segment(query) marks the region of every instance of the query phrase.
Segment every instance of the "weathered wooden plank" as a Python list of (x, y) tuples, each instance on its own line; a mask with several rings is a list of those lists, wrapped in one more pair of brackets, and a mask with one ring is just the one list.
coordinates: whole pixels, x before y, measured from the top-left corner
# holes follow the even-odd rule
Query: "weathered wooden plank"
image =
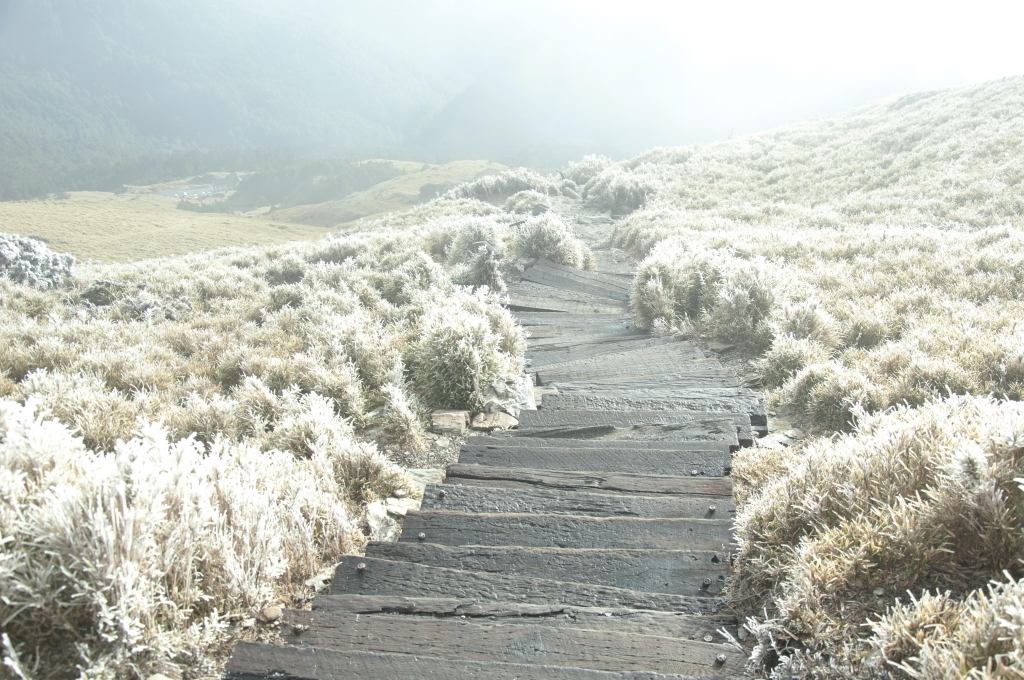
[(615, 345), (621, 342), (648, 338), (648, 336), (640, 335), (632, 331), (613, 331), (588, 327), (575, 331), (569, 331), (560, 335), (553, 335), (546, 338), (528, 339), (528, 352), (533, 353), (540, 353), (548, 351), (563, 351), (569, 349), (578, 349), (587, 347), (591, 345), (604, 346)]
[(428, 543), (389, 542), (369, 544), (366, 554), (373, 557), (457, 569), (605, 585), (642, 591), (698, 596), (719, 596), (731, 569), (725, 552), (700, 552), (677, 550), (652, 550), (535, 548), (515, 546), (450, 546)]
[(564, 266), (543, 258), (536, 261), (524, 271), (528, 274), (536, 274), (541, 273), (546, 276), (553, 277), (604, 287), (625, 293), (627, 298), (632, 288), (632, 279), (612, 275), (599, 271), (585, 271)]
[(662, 410), (675, 411), (685, 410), (701, 412), (723, 411), (748, 414), (752, 426), (767, 426), (766, 409), (753, 392), (742, 388), (735, 390), (722, 390), (717, 393), (698, 393), (694, 395), (680, 396), (665, 395), (659, 398), (644, 396), (622, 395), (613, 393), (605, 394), (570, 393), (544, 396), (541, 406), (547, 410), (565, 410), (658, 411)]
[[(532, 340), (528, 341), (527, 358), (531, 367), (537, 369), (567, 365), (571, 362), (581, 362), (610, 354), (618, 354), (645, 348), (666, 345), (676, 341), (665, 338), (651, 338), (634, 335), (623, 335), (621, 340), (614, 342), (593, 343), (586, 345), (552, 345), (545, 347), (530, 344)], [(681, 359), (692, 360), (703, 358), (700, 348), (689, 345)], [(571, 337), (573, 332), (560, 334), (563, 339)], [(556, 337), (552, 335), (548, 339)]]
[[(667, 374), (656, 378), (644, 377), (635, 377), (604, 379), (560, 379), (550, 384), (558, 388), (560, 392), (565, 391), (606, 392), (631, 393), (651, 390), (653, 386), (670, 393), (707, 389), (740, 388), (739, 380), (733, 375), (714, 375), (700, 376)], [(544, 386), (548, 383), (537, 383)]]
[(666, 496), (654, 496), (620, 493), (577, 492), (553, 488), (529, 489), (490, 488), (449, 483), (441, 485), (428, 485), (425, 489), (421, 510), (452, 510), (464, 512), (499, 513), (506, 512), (636, 517), (714, 518), (733, 518), (735, 511), (733, 499)]
[(719, 451), (723, 454), (729, 453), (729, 444), (723, 441), (668, 441), (660, 440), (646, 441), (642, 439), (570, 439), (535, 437), (524, 437), (511, 430), (482, 436), (472, 436), (466, 439), (464, 447), (497, 449), (621, 449), (625, 447), (637, 451), (641, 450), (672, 451), (686, 452), (691, 451)]
[(584, 293), (594, 296), (601, 296), (624, 302), (628, 302), (630, 298), (629, 288), (618, 281), (594, 277), (579, 277), (568, 275), (539, 266), (533, 266), (526, 269), (522, 274), (522, 280), (537, 284), (545, 285), (563, 290)]
[(487, 514), (440, 511), (410, 511), (406, 516), (400, 541), (426, 542), (452, 546), (467, 545), (582, 548), (605, 548), (722, 550), (734, 543), (732, 521), (671, 518), (599, 517), (556, 514), (504, 513)]
[(580, 367), (599, 361), (618, 362), (636, 360), (648, 356), (655, 349), (663, 355), (668, 356), (681, 363), (702, 360), (706, 358), (700, 349), (688, 343), (680, 342), (670, 338), (654, 338), (632, 339), (613, 342), (573, 347), (557, 348), (542, 352), (537, 352), (532, 345), (529, 350), (531, 365), (534, 369), (542, 368), (557, 369), (575, 366)]
[(595, 448), (590, 449), (545, 447), (533, 449), (525, 447), (499, 449), (494, 447), (463, 447), (457, 462), (464, 464), (491, 465), (512, 468), (536, 468), (553, 470), (626, 472), (636, 474), (675, 475), (690, 475), (695, 470), (700, 474), (708, 476), (720, 476), (724, 474), (725, 458), (721, 451), (713, 450), (680, 452), (651, 449), (638, 450)]
[(671, 680), (693, 680), (684, 676), (655, 674), (629, 671), (609, 672), (539, 665), (446, 659), (424, 655), (398, 654), (332, 650), (307, 647), (271, 645), (262, 643), (238, 642), (227, 664), (222, 680), (340, 680), (352, 678), (386, 678), (390, 680)]
[(573, 472), (504, 468), (486, 466), (453, 464), (447, 468), (447, 479), (454, 483), (497, 487), (526, 488), (558, 488), (570, 490), (595, 490), (650, 494), (667, 494), (683, 496), (712, 497), (732, 497), (732, 480), (727, 477), (686, 477), (626, 474), (622, 473)]
[[(525, 623), (540, 623), (551, 626), (668, 636), (692, 640), (704, 640), (709, 634), (714, 642), (727, 639), (717, 631), (723, 629), (735, 636), (737, 629), (736, 617), (715, 615), (690, 615), (621, 608), (586, 608), (552, 604), (523, 604), (515, 602), (480, 602), (450, 598), (415, 598), (355, 595), (320, 595), (314, 602), (313, 611), (368, 615), (381, 614), (427, 615), (442, 617), (463, 617), (477, 620), (512, 624)], [(409, 548), (416, 548), (390, 543), (385, 545)]]
[(496, 449), (553, 447), (558, 448), (581, 448), (585, 449), (598, 448), (618, 449), (625, 447), (635, 450), (645, 450), (650, 449), (686, 452), (711, 450), (720, 451), (724, 454), (729, 452), (729, 445), (723, 442), (709, 441), (702, 442), (672, 441), (617, 440), (613, 439), (601, 440), (576, 440), (559, 438), (547, 439), (540, 437), (523, 437), (512, 431), (503, 432), (497, 431), (490, 435), (469, 437), (463, 446), (471, 448), (492, 448)]
[[(401, 616), (363, 616), (338, 612), (292, 611), (288, 612), (290, 623), (308, 626), (308, 630), (297, 636), (289, 636), (296, 644), (329, 649), (416, 654), (463, 660), (549, 665), (611, 671), (640, 670), (656, 672), (719, 675), (741, 669), (746, 656), (731, 646), (659, 636), (522, 624), (486, 623), (449, 617)], [(716, 657), (726, 654), (726, 663), (717, 663)]]
[(577, 315), (590, 314), (616, 314), (628, 311), (626, 305), (608, 300), (604, 301), (597, 301), (562, 300), (551, 297), (544, 297), (537, 295), (529, 295), (513, 289), (509, 294), (506, 306), (513, 311), (538, 311), (561, 312)]
[(523, 411), (520, 415), (518, 431), (520, 436), (537, 431), (562, 430), (569, 428), (586, 428), (601, 427), (628, 428), (655, 425), (671, 427), (678, 437), (693, 440), (722, 440), (731, 442), (735, 438), (740, 446), (752, 446), (752, 434), (749, 418), (746, 414), (733, 414), (718, 412), (668, 411), (598, 411), (576, 410), (538, 410), (534, 411)]
[(542, 368), (534, 371), (541, 385), (562, 381), (612, 379), (645, 379), (652, 383), (657, 381), (663, 376), (711, 376), (734, 377), (734, 373), (721, 366), (716, 358), (679, 361), (672, 359), (653, 361), (648, 363), (639, 359), (631, 363), (611, 363), (603, 364), (599, 361), (553, 369)]
[(720, 612), (724, 604), (718, 599), (643, 592), (605, 586), (459, 570), (378, 559), (370, 557), (346, 556), (337, 565), (330, 594), (353, 594), (470, 599), (482, 602), (516, 602), (524, 604), (560, 604), (583, 607), (620, 607), (692, 614)]
[(546, 312), (542, 311), (534, 312), (522, 311), (516, 313), (516, 320), (526, 327), (553, 325), (560, 326), (571, 325), (620, 324), (624, 327), (639, 332), (629, 312), (619, 312), (599, 315), (591, 314), (576, 315), (563, 312)]

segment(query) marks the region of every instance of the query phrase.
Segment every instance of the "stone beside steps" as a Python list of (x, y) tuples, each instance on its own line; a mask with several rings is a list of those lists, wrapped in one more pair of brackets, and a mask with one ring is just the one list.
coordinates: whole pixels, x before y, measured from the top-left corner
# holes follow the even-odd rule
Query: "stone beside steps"
[(365, 556), (344, 557), (338, 565), (329, 592), (315, 597), (311, 610), (284, 610), (281, 628), (284, 644), (237, 643), (224, 673), (227, 680), (386, 678), (621, 680), (744, 676), (746, 654), (729, 640), (737, 635), (737, 621), (723, 611), (722, 593), (732, 567), (734, 503), (729, 473), (731, 454), (767, 432), (766, 414), (755, 393), (740, 386), (734, 375), (689, 342), (653, 337), (635, 328), (628, 312), (630, 281), (621, 275), (579, 271), (541, 260), (524, 270), (523, 283), (509, 294), (509, 306), (529, 332), (527, 366), (544, 393), (536, 411), (522, 411), (517, 431), (470, 437), (442, 483), (426, 485), (420, 510), (407, 512), (399, 542), (370, 542)]

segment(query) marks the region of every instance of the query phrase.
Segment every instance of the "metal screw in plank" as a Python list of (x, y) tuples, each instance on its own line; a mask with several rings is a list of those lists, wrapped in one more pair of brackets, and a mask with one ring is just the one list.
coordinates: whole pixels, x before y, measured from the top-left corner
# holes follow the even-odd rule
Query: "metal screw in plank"
[(446, 491), (444, 490), (440, 490), (438, 493), (438, 497), (442, 499), (444, 499), (446, 496)]
[(709, 505), (708, 510), (709, 514), (714, 514), (716, 511), (716, 505)]
[(702, 583), (704, 587), (708, 587), (710, 586), (712, 582), (710, 578), (704, 578)]
[(692, 476), (697, 476), (698, 474), (698, 470), (694, 469), (690, 471)]
[(425, 540), (426, 536), (426, 534), (422, 532), (421, 531), (418, 535), (418, 539), (422, 541), (423, 540)]
[(715, 660), (717, 664), (723, 664), (726, 662), (727, 658), (725, 654), (718, 654)]
[(711, 634), (707, 634), (703, 638), (705, 642), (712, 642), (714, 638)]
[(358, 572), (362, 572), (366, 570), (366, 564), (363, 562), (361, 562), (357, 564), (356, 568)]

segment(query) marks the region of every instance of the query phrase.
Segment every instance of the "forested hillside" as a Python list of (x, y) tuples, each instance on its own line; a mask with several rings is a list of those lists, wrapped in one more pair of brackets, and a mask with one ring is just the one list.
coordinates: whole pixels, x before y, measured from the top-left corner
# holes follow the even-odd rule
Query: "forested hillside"
[(110, 190), (121, 182), (167, 179), (210, 170), (252, 169), (255, 162), (279, 152), (227, 151), (204, 155), (194, 149), (251, 149), (255, 147), (285, 147), (325, 154), (390, 148), (439, 109), (462, 84), (444, 65), (428, 58), (411, 59), (401, 48), (354, 29), (351, 21), (327, 20), (310, 15), (300, 4), (293, 7), (267, 2), (245, 3), (229, 0), (208, 3), (191, 0), (170, 4), (146, 0), (115, 5), (103, 0), (4, 0), (0, 10), (0, 199), (26, 197), (57, 189), (94, 188)]

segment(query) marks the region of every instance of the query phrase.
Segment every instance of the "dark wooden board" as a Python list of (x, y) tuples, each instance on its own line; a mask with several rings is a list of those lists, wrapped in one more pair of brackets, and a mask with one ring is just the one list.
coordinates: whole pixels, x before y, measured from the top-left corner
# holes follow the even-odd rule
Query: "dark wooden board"
[(642, 361), (643, 357), (656, 356), (670, 356), (679, 362), (699, 361), (706, 358), (698, 347), (668, 338), (630, 339), (596, 345), (567, 347), (538, 354), (531, 345), (529, 353), (533, 369), (545, 367), (551, 370), (573, 366), (583, 366), (597, 362), (607, 362), (620, 363), (633, 360)]
[(562, 312), (577, 315), (590, 313), (597, 314), (615, 314), (627, 311), (626, 306), (609, 300), (601, 302), (595, 301), (584, 302), (575, 300), (562, 300), (534, 295), (528, 295), (515, 291), (511, 291), (508, 296), (508, 301), (505, 305), (512, 311), (541, 311)]
[(366, 554), (373, 557), (457, 569), (605, 585), (642, 591), (698, 596), (719, 596), (731, 569), (726, 552), (670, 550), (530, 548), (517, 546), (448, 546), (428, 543), (388, 542), (369, 544)]
[(469, 513), (442, 511), (411, 511), (405, 516), (400, 542), (426, 542), (452, 546), (466, 545), (583, 548), (604, 548), (720, 550), (728, 549), (734, 542), (732, 521), (726, 520), (663, 518), (597, 517), (556, 514), (506, 513)]
[(519, 421), (518, 432), (523, 433), (571, 428), (611, 427), (622, 428), (656, 425), (669, 427), (678, 433), (677, 437), (693, 440), (722, 440), (732, 442), (735, 437), (740, 446), (750, 446), (753, 442), (749, 417), (745, 414), (731, 414), (719, 412), (672, 411), (598, 411), (576, 410), (536, 410), (521, 412)]
[(639, 339), (649, 339), (648, 335), (640, 335), (633, 331), (616, 331), (600, 327), (586, 327), (575, 330), (566, 328), (566, 332), (558, 335), (550, 335), (546, 337), (528, 338), (528, 353), (533, 354), (548, 351), (583, 350), (591, 345), (617, 347), (620, 343), (633, 342)]
[(527, 327), (553, 325), (569, 325), (620, 324), (623, 328), (638, 330), (629, 312), (621, 312), (599, 315), (590, 314), (576, 315), (563, 312), (523, 312), (515, 313), (516, 320), (522, 325)]
[(529, 267), (522, 273), (522, 280), (537, 284), (545, 285), (563, 290), (584, 293), (594, 296), (604, 297), (622, 302), (629, 302), (630, 297), (629, 290), (617, 281), (591, 280), (566, 276), (537, 267)]
[(720, 599), (643, 592), (605, 586), (459, 570), (378, 559), (370, 557), (346, 556), (337, 565), (330, 594), (353, 594), (470, 599), (482, 602), (515, 602), (523, 604), (560, 604), (583, 607), (620, 607), (692, 614), (720, 612), (724, 605)]
[(440, 485), (428, 485), (425, 489), (421, 510), (451, 510), (464, 512), (501, 513), (507, 512), (601, 516), (732, 519), (736, 509), (732, 499), (643, 495), (632, 494), (583, 492), (549, 488), (535, 489), (501, 489), (448, 483)]
[(617, 364), (610, 363), (604, 364), (599, 361), (591, 364), (553, 369), (542, 368), (533, 372), (537, 377), (537, 384), (545, 385), (562, 381), (593, 380), (645, 379), (652, 383), (656, 383), (665, 376), (716, 376), (733, 378), (734, 374), (721, 366), (717, 359), (704, 359), (681, 362), (672, 360), (648, 363), (638, 359), (637, 361)]
[(597, 448), (619, 449), (625, 446), (634, 449), (646, 449), (677, 451), (698, 451), (713, 450), (728, 454), (729, 448), (727, 443), (710, 441), (705, 442), (669, 441), (632, 441), (625, 442), (614, 440), (575, 440), (558, 438), (550, 439), (539, 437), (521, 437), (514, 431), (497, 431), (490, 435), (469, 437), (463, 446), (466, 450), (480, 448), (506, 449), (511, 448), (538, 448), (543, 447), (592, 449)]
[(667, 636), (693, 640), (704, 640), (709, 634), (715, 642), (728, 639), (717, 631), (723, 628), (734, 637), (738, 631), (735, 617), (720, 615), (691, 615), (622, 608), (581, 608), (556, 604), (544, 605), (509, 602), (480, 602), (450, 598), (414, 598), (355, 595), (320, 595), (313, 604), (313, 611), (369, 615), (385, 615), (398, 614), (423, 616), (456, 617), (511, 624), (526, 623), (542, 623), (549, 626), (565, 627)]
[[(560, 379), (551, 383), (561, 391), (610, 391), (618, 393), (626, 393), (636, 390), (649, 390), (653, 387), (672, 393), (710, 388), (740, 388), (739, 381), (734, 375), (722, 372), (708, 375), (685, 375), (667, 374), (652, 378), (648, 376), (619, 378), (585, 379), (578, 378), (568, 379)], [(546, 386), (542, 381), (539, 385)]]
[(706, 476), (720, 476), (724, 474), (725, 458), (721, 451), (711, 450), (682, 452), (651, 449), (634, 450), (598, 448), (594, 449), (545, 447), (533, 449), (525, 447), (499, 449), (495, 447), (463, 447), (457, 462), (464, 464), (475, 464), (514, 468), (536, 468), (553, 470), (626, 472), (636, 474), (673, 475), (691, 475), (693, 471)]
[(588, 490), (617, 491), (635, 493), (706, 497), (732, 497), (732, 480), (727, 477), (686, 477), (624, 474), (619, 473), (575, 472), (503, 468), (485, 466), (453, 464), (447, 468), (447, 479), (454, 483), (494, 487), (529, 488), (557, 488), (573, 490)]
[(445, 659), (420, 655), (343, 651), (294, 646), (283, 646), (238, 641), (225, 670), (222, 680), (349, 680), (355, 678), (380, 678), (390, 680), (667, 680), (692, 680), (692, 678), (626, 671), (619, 673), (547, 666)]
[(625, 278), (596, 271), (586, 271), (575, 269), (558, 264), (542, 258), (525, 269), (523, 280), (535, 280), (529, 277), (546, 277), (552, 280), (560, 280), (569, 281), (624, 293), (627, 300), (632, 288), (632, 279)]
[[(388, 616), (365, 616), (336, 612), (293, 611), (288, 612), (290, 623), (308, 626), (308, 631), (288, 638), (293, 644), (330, 649), (392, 653), (409, 653), (461, 660), (548, 665), (615, 671), (626, 669), (668, 673), (719, 675), (742, 668), (746, 656), (731, 646), (659, 636), (521, 624), (485, 623), (457, 618), (392, 615)], [(716, 663), (716, 656), (726, 654), (726, 664)]]
[(700, 394), (692, 396), (655, 398), (610, 394), (594, 395), (582, 393), (569, 393), (554, 395), (544, 395), (541, 407), (547, 410), (601, 410), (624, 411), (630, 410), (647, 411), (668, 410), (672, 411), (685, 410), (710, 412), (721, 411), (748, 414), (752, 426), (767, 426), (767, 411), (754, 393), (748, 390), (721, 390), (726, 394)]

